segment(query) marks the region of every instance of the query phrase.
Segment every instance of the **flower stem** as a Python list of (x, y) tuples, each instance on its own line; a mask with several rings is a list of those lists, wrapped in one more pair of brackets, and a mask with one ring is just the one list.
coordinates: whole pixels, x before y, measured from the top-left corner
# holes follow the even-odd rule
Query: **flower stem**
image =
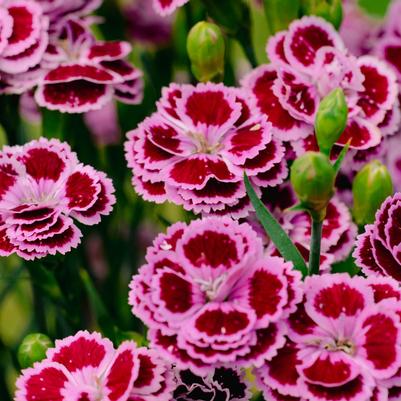
[(312, 227), (311, 244), (310, 248), (309, 269), (309, 275), (319, 274), (320, 261), (321, 243), (323, 220), (319, 218), (312, 217)]

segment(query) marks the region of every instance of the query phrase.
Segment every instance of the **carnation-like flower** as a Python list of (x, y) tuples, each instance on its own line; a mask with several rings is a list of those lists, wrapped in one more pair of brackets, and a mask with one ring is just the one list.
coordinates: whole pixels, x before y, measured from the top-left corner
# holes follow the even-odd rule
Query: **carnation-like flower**
[(114, 401), (145, 401), (149, 395), (163, 401), (171, 400), (172, 383), (171, 379), (166, 381), (169, 367), (155, 353), (144, 348), (137, 348), (135, 342), (125, 341), (116, 350), (108, 339), (102, 337), (97, 333), (89, 333), (85, 331), (81, 331), (74, 335), (61, 340), (57, 340), (54, 348), (48, 350), (46, 359), (23, 371), (17, 382), (16, 401), (74, 400), (83, 401), (105, 400)]
[(264, 255), (262, 242), (248, 224), (241, 224), (226, 217), (211, 217), (188, 224), (176, 223), (168, 229), (167, 234), (159, 235), (147, 252), (146, 261), (130, 284), (129, 302), (133, 312), (149, 326), (148, 337), (153, 348), (163, 357), (174, 362), (179, 369), (190, 369), (197, 374), (206, 374), (213, 368), (227, 364), (239, 366), (260, 365), (264, 361), (272, 358), (285, 341), (282, 320), (294, 310), (302, 295), (300, 291), (300, 274), (281, 258)]
[(401, 281), (401, 216), (401, 193), (396, 193), (395, 195), (387, 198), (383, 203), (381, 207), (376, 214), (375, 223), (365, 226), (365, 232), (358, 237), (354, 255), (357, 264), (365, 274), (381, 275), (390, 276)]
[(4, 147), (0, 154), (0, 256), (7, 256), (14, 252), (25, 259), (41, 258), (49, 254), (66, 253), (79, 244), (82, 235), (75, 223), (74, 219), (83, 224), (92, 225), (99, 223), (102, 216), (110, 213), (115, 202), (114, 189), (111, 181), (104, 173), (97, 171), (90, 166), (79, 163), (77, 156), (66, 143), (62, 143), (55, 139), (49, 140), (42, 138), (22, 146)]
[(393, 1), (388, 11), (388, 17), (382, 29), (375, 42), (374, 54), (383, 59), (393, 67), (398, 79), (399, 83), (401, 83), (401, 24), (399, 18), (401, 11), (401, 0)]
[(141, 123), (137, 129), (128, 133), (128, 140), (126, 144), (126, 156), (129, 167), (133, 169), (133, 184), (137, 192), (147, 200), (159, 203), (169, 200), (197, 213), (208, 214), (229, 214), (236, 218), (246, 216), (251, 208), (243, 181), (244, 172), (246, 172), (254, 186), (258, 188), (277, 185), (287, 176), (287, 169), (284, 157), (284, 149), (280, 141), (272, 138), (271, 125), (267, 123), (265, 117), (254, 113), (243, 93), (238, 89), (226, 87), (221, 84), (206, 83), (195, 86), (173, 84), (164, 90), (162, 98), (158, 103), (158, 111)]
[[(1, 3), (0, 8), (0, 66), (1, 78), (0, 93), (21, 93), (34, 85), (32, 85), (28, 71), (37, 67), (40, 63), (48, 45), (49, 39), (47, 30), (49, 23), (49, 19), (45, 16), (41, 7), (37, 2), (30, 0), (20, 0), (14, 1), (6, 0)], [(15, 76), (20, 77), (18, 85), (13, 83)], [(9, 76), (10, 82), (5, 78)]]
[(44, 57), (42, 64), (45, 73), (39, 84), (35, 94), (35, 98), (38, 104), (51, 110), (73, 113), (80, 113), (99, 109), (111, 101), (113, 97), (123, 102), (133, 104), (139, 103), (142, 98), (142, 73), (124, 59), (131, 52), (131, 45), (126, 42), (104, 42), (96, 40), (83, 22), (75, 19), (70, 19), (63, 26), (57, 39), (53, 39)]
[(224, 367), (211, 370), (207, 375), (197, 375), (188, 370), (177, 371), (176, 376), (177, 384), (173, 394), (174, 401), (213, 401), (217, 400), (226, 401), (248, 401), (251, 397), (251, 393), (249, 390), (249, 386), (243, 374), (238, 370), (229, 367), (225, 368)]
[(359, 277), (352, 278), (346, 274), (334, 274), (308, 277), (304, 285), (305, 301), (288, 320), (288, 339), (285, 345), (274, 358), (257, 371), (258, 381), (268, 397), (273, 394), (272, 400), (293, 400), (324, 401), (349, 401), (388, 400), (386, 388), (391, 388), (391, 382), (397, 374), (401, 365), (401, 326), (399, 314), (400, 308), (400, 288), (394, 280), (384, 279), (366, 279)]
[(279, 138), (286, 141), (299, 140), (312, 134), (315, 116), (322, 98), (338, 87), (344, 90), (349, 111), (347, 127), (337, 143), (342, 146), (350, 140), (352, 149), (367, 149), (379, 144), (382, 136), (379, 128), (386, 128), (384, 124), (391, 120), (389, 116), (398, 105), (396, 78), (392, 70), (386, 64), (371, 56), (365, 56), (356, 58), (348, 53), (339, 35), (329, 23), (318, 17), (303, 17), (302, 19), (292, 22), (287, 31), (279, 32), (268, 41), (267, 51), (271, 64), (259, 67), (246, 77), (243, 84), (251, 90), (254, 106), (267, 116)]
[(182, 6), (188, 2), (190, 0), (153, 0), (153, 6), (157, 13), (158, 13), (163, 16), (169, 15), (173, 13), (176, 9)]

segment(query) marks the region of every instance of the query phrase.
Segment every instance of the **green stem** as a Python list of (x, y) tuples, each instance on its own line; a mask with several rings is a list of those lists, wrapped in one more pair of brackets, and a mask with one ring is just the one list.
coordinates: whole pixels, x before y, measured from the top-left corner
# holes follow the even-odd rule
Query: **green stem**
[(309, 268), (309, 275), (319, 274), (320, 261), (321, 243), (323, 221), (324, 220), (312, 217), (312, 226), (311, 245), (310, 249)]

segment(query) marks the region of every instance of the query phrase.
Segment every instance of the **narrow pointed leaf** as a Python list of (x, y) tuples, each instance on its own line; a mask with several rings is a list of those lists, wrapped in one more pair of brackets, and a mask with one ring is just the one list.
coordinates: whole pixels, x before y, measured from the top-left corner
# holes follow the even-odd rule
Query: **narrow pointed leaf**
[(302, 256), (287, 234), (280, 225), (273, 215), (271, 214), (258, 197), (250, 182), (248, 177), (244, 174), (245, 185), (250, 199), (254, 208), (259, 221), (264, 228), (267, 234), (285, 260), (293, 263), (295, 269), (300, 271), (304, 277), (309, 273), (305, 262)]

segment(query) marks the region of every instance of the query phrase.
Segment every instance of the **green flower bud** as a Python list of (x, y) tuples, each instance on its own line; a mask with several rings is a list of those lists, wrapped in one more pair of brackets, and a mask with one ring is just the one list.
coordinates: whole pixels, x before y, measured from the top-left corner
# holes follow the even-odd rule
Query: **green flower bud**
[(367, 164), (359, 171), (354, 180), (352, 189), (354, 205), (353, 210), (354, 219), (358, 225), (370, 224), (374, 222), (376, 212), (379, 208), (385, 199), (393, 193), (393, 186), (391, 176), (385, 165), (376, 160)]
[(225, 45), (223, 36), (219, 27), (212, 23), (203, 21), (196, 24), (191, 30), (188, 35), (187, 42), (187, 50), (191, 63), (192, 70), (195, 76), (200, 82), (215, 81), (219, 81), (223, 78), (224, 70)]
[(322, 153), (329, 155), (333, 145), (335, 144), (344, 131), (346, 127), (348, 115), (348, 109), (344, 93), (340, 87), (331, 92), (321, 101), (316, 115), (315, 124), (315, 129), (317, 141), (320, 149)]
[(24, 369), (32, 366), (36, 362), (43, 360), (46, 356), (46, 350), (54, 345), (48, 336), (40, 333), (34, 333), (26, 336), (19, 347), (17, 356), (20, 366)]
[(343, 18), (342, 1), (340, 0), (302, 0), (302, 13), (305, 15), (314, 15), (319, 16), (323, 18), (329, 22), (333, 24), (337, 30), (340, 26)]
[(302, 206), (310, 212), (315, 219), (323, 219), (325, 214), (326, 207), (334, 193), (334, 185), (336, 174), (334, 168), (326, 155), (318, 152), (307, 152), (303, 155), (295, 160), (291, 168), (291, 182), (293, 187)]

